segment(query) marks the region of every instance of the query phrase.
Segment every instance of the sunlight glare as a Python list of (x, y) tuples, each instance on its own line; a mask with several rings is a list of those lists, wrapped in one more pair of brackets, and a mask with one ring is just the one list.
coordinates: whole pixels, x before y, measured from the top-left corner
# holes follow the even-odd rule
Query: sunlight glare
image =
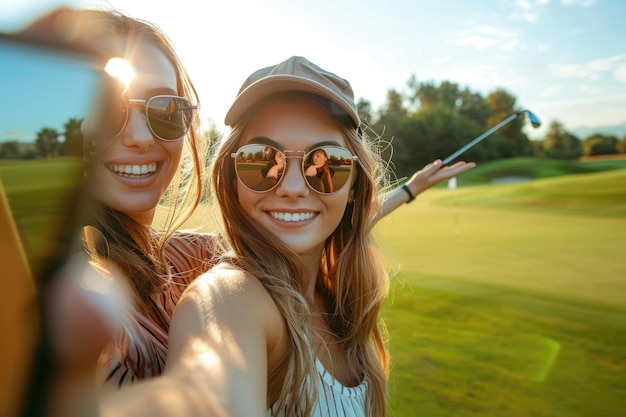
[(135, 76), (135, 72), (131, 64), (126, 60), (122, 58), (116, 57), (117, 58), (112, 58), (106, 63), (105, 70), (109, 75), (122, 81), (127, 88), (134, 77)]

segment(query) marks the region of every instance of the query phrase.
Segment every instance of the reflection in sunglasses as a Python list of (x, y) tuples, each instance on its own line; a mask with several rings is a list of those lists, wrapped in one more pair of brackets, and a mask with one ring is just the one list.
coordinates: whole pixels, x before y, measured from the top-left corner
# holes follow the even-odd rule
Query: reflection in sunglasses
[(242, 147), (236, 152), (231, 154), (235, 161), (235, 171), (240, 182), (250, 190), (260, 192), (267, 192), (277, 186), (281, 179), (285, 166), (284, 160), (291, 158), (302, 158), (302, 172), (305, 179), (310, 188), (319, 193), (328, 194), (338, 191), (348, 182), (356, 159), (347, 149), (337, 146), (323, 146), (315, 148), (306, 153), (302, 151), (281, 151), (269, 145), (250, 144)]

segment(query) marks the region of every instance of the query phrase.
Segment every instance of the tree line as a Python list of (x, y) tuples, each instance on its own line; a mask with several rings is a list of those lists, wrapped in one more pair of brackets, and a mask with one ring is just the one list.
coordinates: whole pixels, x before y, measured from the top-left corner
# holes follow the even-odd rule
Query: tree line
[[(515, 97), (504, 89), (497, 89), (485, 97), (450, 81), (444, 81), (437, 85), (433, 82), (419, 82), (413, 75), (408, 81), (405, 93), (392, 89), (388, 90), (386, 101), (380, 109), (373, 109), (371, 102), (362, 98), (357, 101), (358, 112), (361, 118), (373, 132), (367, 134), (380, 136), (383, 156), (391, 162), (398, 177), (409, 175), (433, 160), (446, 157), (473, 139), (519, 110)], [(541, 140), (530, 140), (522, 129), (527, 122), (523, 114), (509, 123), (460, 156), (464, 160), (480, 162), (522, 156), (572, 160), (585, 156), (626, 153), (626, 135), (620, 139), (612, 135), (594, 134), (584, 138), (579, 138), (567, 131), (558, 120), (551, 121), (546, 136)], [(35, 134), (34, 145), (26, 149), (16, 141), (0, 142), (0, 159), (27, 159), (82, 155), (83, 138), (81, 128), (82, 118), (71, 118), (64, 124), (61, 132), (49, 127), (43, 127)], [(205, 132), (208, 137), (215, 139), (221, 134), (211, 122), (209, 131)]]
[[(361, 98), (357, 104), (359, 115), (377, 135), (382, 137), (382, 145), (398, 177), (409, 175), (437, 158), (444, 158), (487, 130), (521, 109), (517, 105), (515, 97), (504, 89), (497, 89), (485, 97), (467, 88), (460, 88), (458, 84), (446, 80), (437, 85), (433, 82), (418, 82), (413, 75), (408, 81), (405, 92), (400, 92), (395, 89), (388, 90), (386, 101), (379, 110), (374, 110), (370, 102)], [(594, 134), (584, 138), (579, 138), (568, 132), (558, 120), (551, 121), (545, 137), (541, 140), (530, 140), (521, 128), (530, 123), (521, 115), (458, 157), (464, 160), (479, 162), (522, 156), (532, 156), (544, 158), (573, 160), (584, 156), (626, 153), (626, 135), (620, 139), (612, 135)], [(391, 142), (391, 146), (385, 146), (386, 142)]]
[(79, 118), (70, 118), (63, 125), (63, 130), (60, 132), (56, 129), (48, 127), (43, 127), (36, 132), (33, 144), (31, 146), (27, 146), (15, 140), (0, 143), (0, 159), (33, 159), (42, 158), (49, 159), (64, 156), (82, 156), (83, 137), (82, 128), (83, 119)]

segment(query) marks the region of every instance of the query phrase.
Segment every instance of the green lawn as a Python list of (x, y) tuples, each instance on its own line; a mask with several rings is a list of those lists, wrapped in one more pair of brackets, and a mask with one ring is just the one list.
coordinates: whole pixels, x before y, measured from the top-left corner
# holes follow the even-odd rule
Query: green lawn
[[(458, 183), (481, 184), (449, 191), (444, 185), (426, 193), (381, 221), (376, 229), (394, 272), (392, 291), (384, 309), (392, 358), (390, 390), (395, 417), (466, 416), (531, 417), (539, 416), (596, 417), (625, 415), (626, 406), (626, 172), (619, 161), (574, 163), (521, 159), (486, 164), (464, 174)], [(77, 174), (75, 166), (57, 161), (37, 161), (30, 163), (0, 163), (0, 174), (29, 243), (41, 239), (41, 232), (54, 221), (51, 217), (33, 215), (64, 200), (64, 185)], [(487, 185), (489, 178), (522, 174), (521, 167), (534, 170), (529, 176), (540, 179), (521, 184)], [(204, 206), (192, 222), (201, 223), (207, 216)]]
[(18, 227), (23, 236), (25, 246), (33, 271), (37, 270), (36, 266), (46, 250), (52, 250), (50, 245), (63, 231), (65, 219), (72, 207), (71, 203), (72, 193), (76, 192), (76, 186), (82, 179), (82, 165), (80, 160), (68, 159), (54, 159), (56, 160), (6, 161), (0, 161), (0, 178), (4, 187)]
[(391, 394), (395, 416), (622, 416), (626, 407), (626, 169), (592, 174), (578, 174), (538, 180), (523, 184), (479, 186), (454, 190), (438, 189), (427, 192), (410, 205), (401, 208), (379, 224), (377, 231), (389, 253), (389, 261), (396, 271), (391, 295), (384, 312), (388, 328), (392, 358)]

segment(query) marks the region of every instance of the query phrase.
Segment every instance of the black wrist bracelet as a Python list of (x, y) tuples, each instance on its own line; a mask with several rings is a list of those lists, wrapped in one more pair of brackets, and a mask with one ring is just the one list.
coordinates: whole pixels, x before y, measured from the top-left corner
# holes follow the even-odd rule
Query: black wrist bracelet
[(406, 202), (407, 204), (412, 202), (415, 198), (415, 196), (413, 195), (408, 187), (409, 186), (404, 185), (403, 184), (401, 188), (408, 194), (409, 198), (410, 199)]

